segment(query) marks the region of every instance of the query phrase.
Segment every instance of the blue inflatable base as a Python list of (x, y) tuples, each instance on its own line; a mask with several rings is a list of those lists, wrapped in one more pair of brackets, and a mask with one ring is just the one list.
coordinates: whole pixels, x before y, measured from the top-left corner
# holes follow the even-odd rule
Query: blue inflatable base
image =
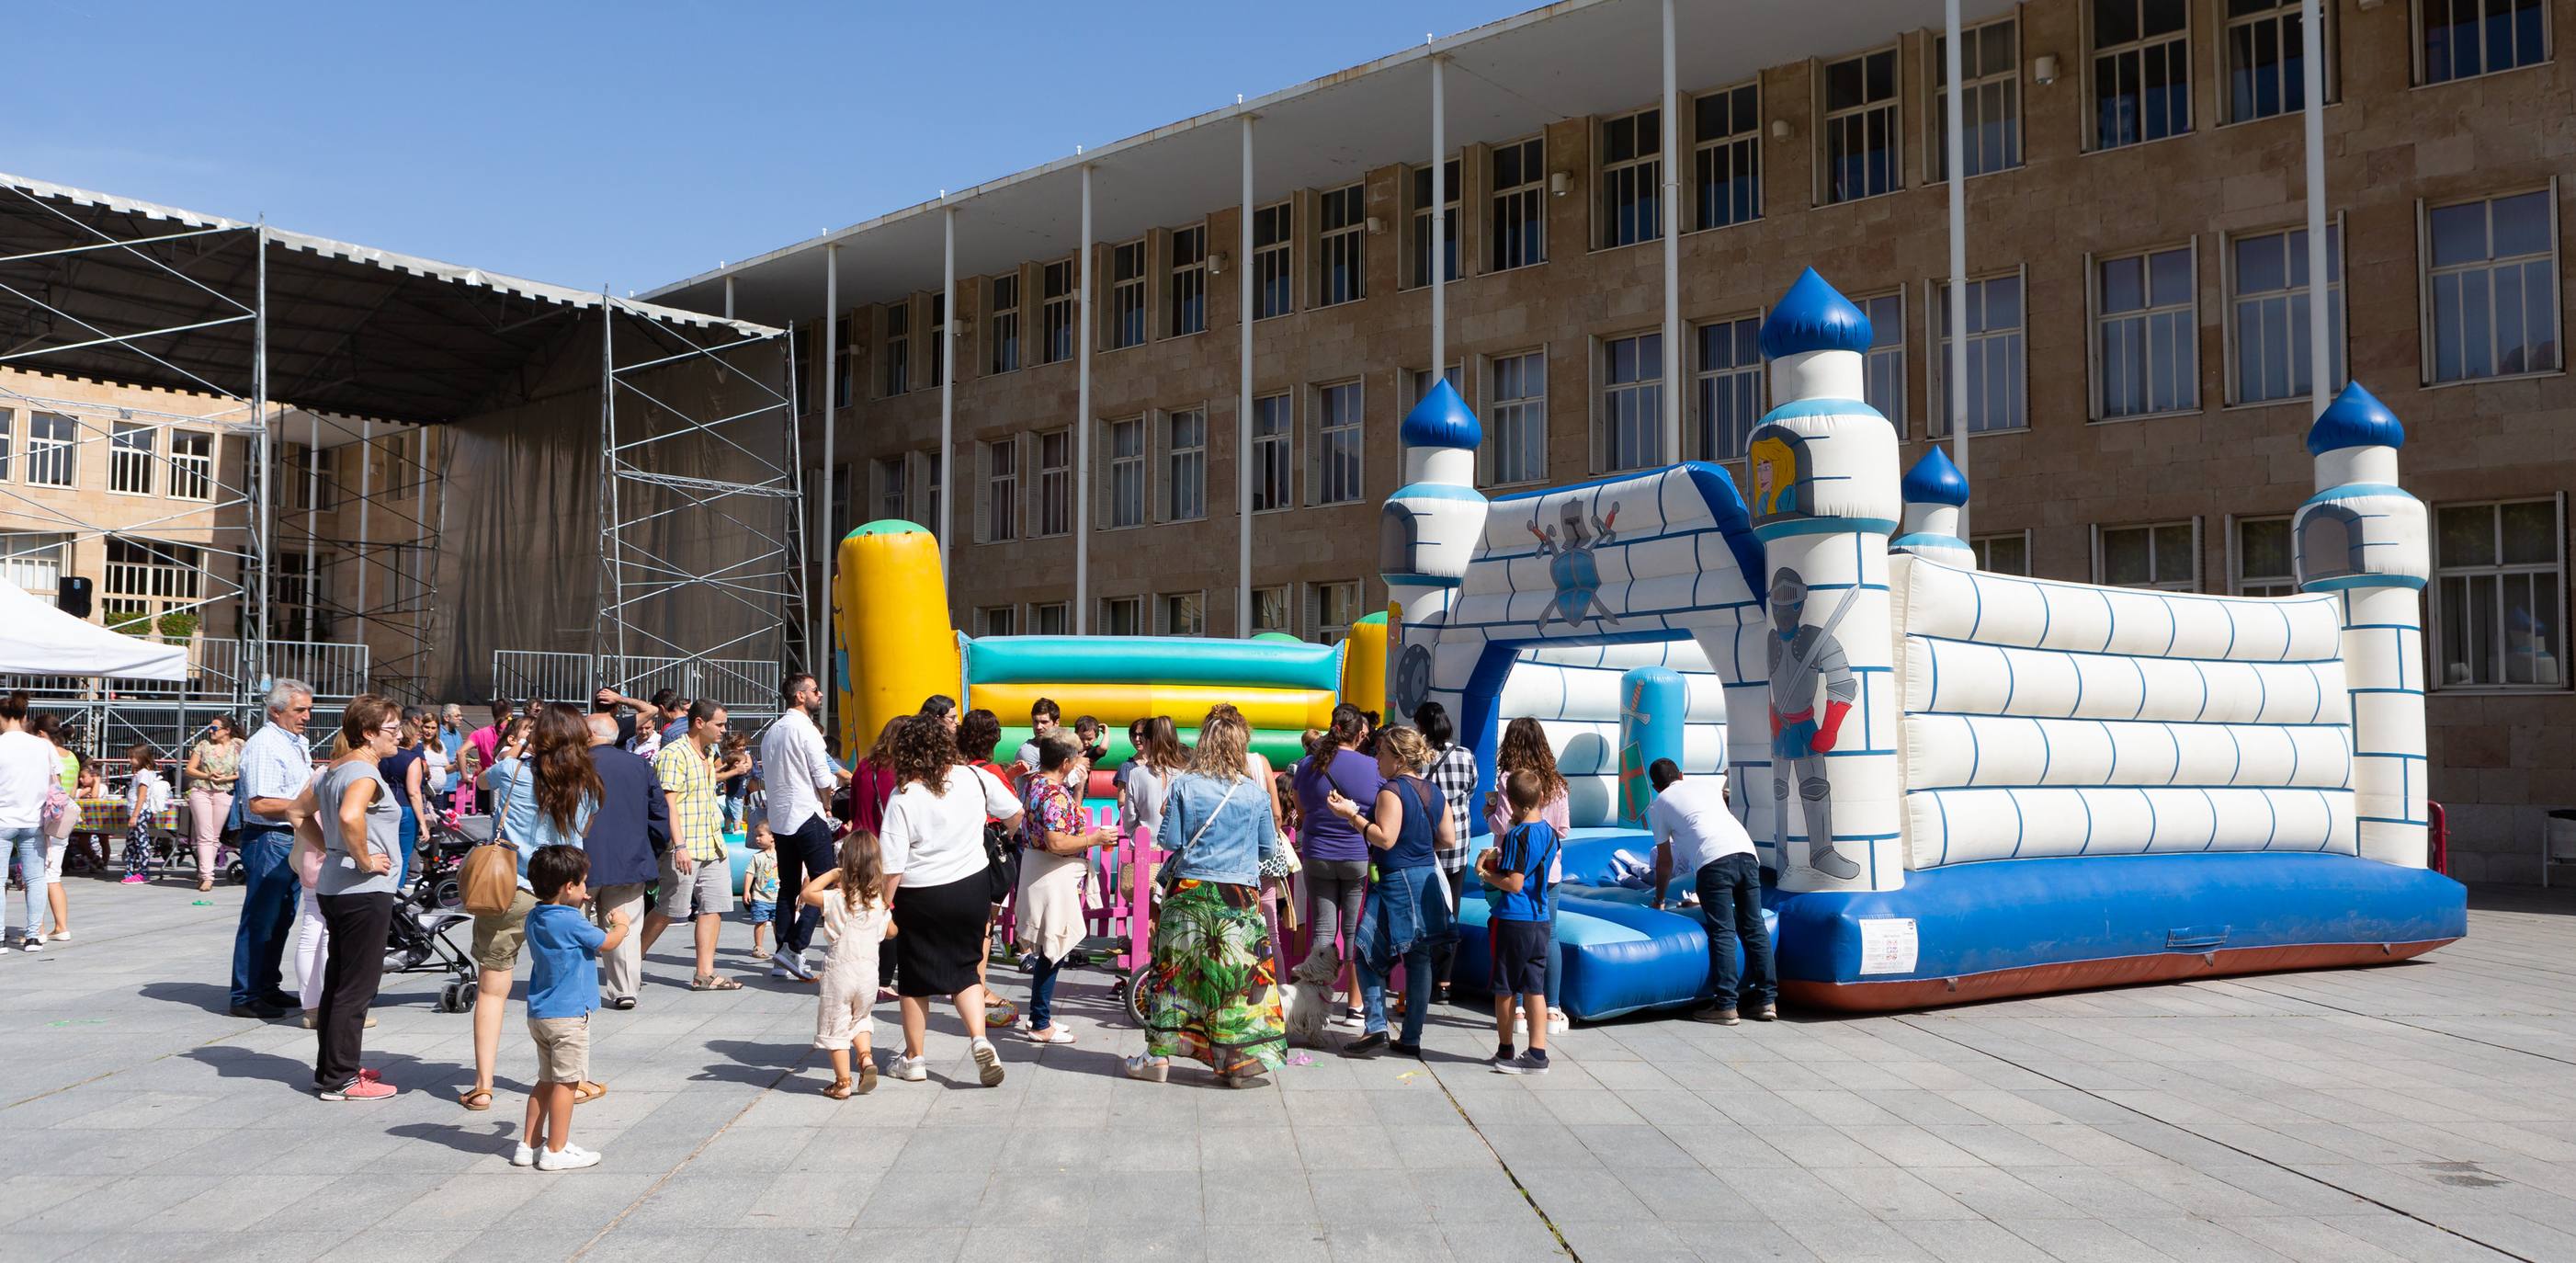
[[(1860, 1011), (1924, 1007), (1996, 997), (2234, 973), (2384, 963), (2423, 953), (2466, 934), (2465, 889), (2441, 874), (2340, 855), (2275, 853), (2071, 857), (1998, 861), (1908, 872), (1906, 887), (1891, 892), (1765, 893), (1782, 995), (1796, 1006)], [(1651, 910), (1649, 892), (1615, 885), (1613, 855), (1622, 850), (1651, 863), (1652, 840), (1637, 831), (1581, 829), (1567, 844), (1555, 935), (1561, 969), (1560, 1008), (1583, 1021), (1698, 1003), (1709, 997), (1709, 937), (1697, 909)], [(1461, 907), (1457, 983), (1479, 990), (1490, 976), (1484, 897), (1472, 879)], [(1677, 900), (1689, 885), (1679, 874), (1667, 894)]]

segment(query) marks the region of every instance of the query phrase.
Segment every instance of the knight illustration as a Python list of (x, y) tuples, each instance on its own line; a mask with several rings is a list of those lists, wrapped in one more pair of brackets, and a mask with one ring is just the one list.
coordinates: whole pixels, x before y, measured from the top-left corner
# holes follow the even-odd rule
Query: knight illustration
[[(1856, 589), (1849, 589), (1821, 626), (1803, 622), (1808, 588), (1798, 571), (1784, 567), (1774, 575), (1768, 603), (1776, 627), (1767, 644), (1775, 806), (1775, 844), (1784, 840), (1791, 777), (1795, 777), (1809, 840), (1809, 867), (1835, 879), (1849, 879), (1859, 874), (1859, 864), (1835, 850), (1825, 757), (1838, 744), (1839, 732), (1858, 694), (1858, 684), (1834, 631), (1850, 608)], [(1814, 691), (1820, 678), (1825, 696), (1822, 717), (1817, 716)]]
[(1615, 522), (1622, 505), (1614, 500), (1606, 516), (1594, 514), (1587, 529), (1584, 507), (1571, 498), (1561, 505), (1562, 538), (1556, 527), (1544, 526), (1535, 510), (1527, 528), (1538, 542), (1534, 555), (1553, 558), (1549, 571), (1557, 596), (1541, 614), (1537, 626), (1543, 630), (1552, 618), (1574, 625), (1596, 616), (1615, 626), (1621, 621), (1600, 597), (1601, 580), (1594, 549), (1615, 540)]

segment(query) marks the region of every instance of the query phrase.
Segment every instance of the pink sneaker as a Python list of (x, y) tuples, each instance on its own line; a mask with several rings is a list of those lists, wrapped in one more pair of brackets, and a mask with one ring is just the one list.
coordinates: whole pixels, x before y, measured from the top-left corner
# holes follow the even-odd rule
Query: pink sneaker
[(145, 876), (138, 874), (129, 874), (121, 880), (120, 884), (130, 885), (135, 884), (145, 884), (148, 880)]
[(317, 1094), (323, 1102), (346, 1102), (377, 1101), (387, 1099), (396, 1094), (396, 1089), (382, 1080), (365, 1077), (363, 1073), (360, 1077), (336, 1091), (326, 1090)]

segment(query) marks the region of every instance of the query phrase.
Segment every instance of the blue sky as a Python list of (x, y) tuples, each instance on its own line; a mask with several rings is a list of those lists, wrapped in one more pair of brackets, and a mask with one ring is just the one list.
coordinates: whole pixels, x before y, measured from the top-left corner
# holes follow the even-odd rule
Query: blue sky
[(0, 171), (178, 206), (569, 285), (640, 290), (919, 200), (1322, 74), (1522, 10), (1533, 0), (1301, 0), (1293, 4), (1127, 2), (573, 3), (568, 1), (195, 5), (136, 0), (103, 17), (67, 0), (15, 0), (7, 20), (14, 66), (0, 81)]

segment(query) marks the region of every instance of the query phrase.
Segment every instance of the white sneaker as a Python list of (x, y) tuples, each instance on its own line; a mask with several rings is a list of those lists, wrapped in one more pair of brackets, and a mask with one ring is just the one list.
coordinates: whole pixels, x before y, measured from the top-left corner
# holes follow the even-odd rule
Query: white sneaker
[(970, 1046), (971, 1055), (978, 1068), (979, 1080), (985, 1088), (998, 1086), (1004, 1081), (1005, 1071), (996, 1049), (989, 1038), (976, 1038)]
[(1570, 1029), (1570, 1017), (1561, 1010), (1551, 1008), (1548, 1023), (1548, 1030), (1551, 1036), (1566, 1034)]
[(812, 982), (817, 980), (817, 974), (806, 962), (802, 951), (787, 956), (786, 963), (791, 972), (801, 981)]
[(1329, 1020), (1329, 1025), (1351, 1029), (1361, 1029), (1365, 1023), (1365, 1014), (1356, 1011), (1344, 1010), (1334, 1014)]
[(515, 1168), (524, 1168), (532, 1166), (536, 1163), (539, 1150), (527, 1143), (520, 1143), (515, 1146), (510, 1159), (510, 1165)]
[(43, 940), (35, 937), (27, 937), (22, 944), (22, 951), (28, 953), (37, 953), (43, 950)]
[(561, 1151), (549, 1150), (541, 1151), (536, 1155), (535, 1166), (537, 1170), (549, 1172), (584, 1168), (598, 1165), (601, 1161), (601, 1154), (567, 1143)]
[(911, 1057), (898, 1054), (887, 1072), (890, 1077), (906, 1082), (921, 1082), (927, 1079), (927, 1057)]

